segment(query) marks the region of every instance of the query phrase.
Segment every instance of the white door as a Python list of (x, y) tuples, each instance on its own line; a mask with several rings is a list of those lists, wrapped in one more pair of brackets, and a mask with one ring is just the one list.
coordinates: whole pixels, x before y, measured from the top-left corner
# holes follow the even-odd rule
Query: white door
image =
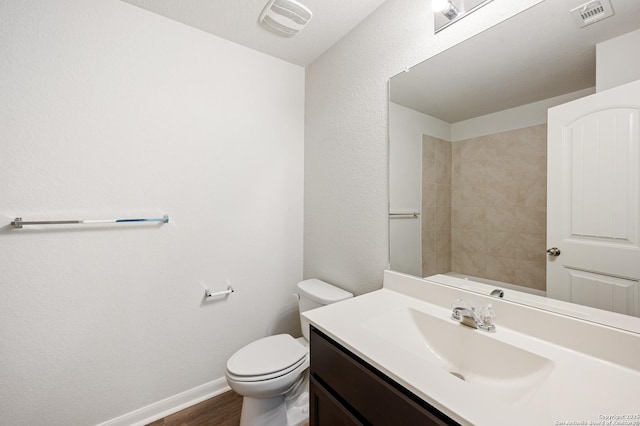
[(639, 280), (640, 276), (640, 242), (639, 233), (640, 181), (639, 177), (640, 155), (640, 80), (549, 109), (548, 126), (548, 172), (547, 243), (550, 250), (547, 256), (547, 293), (550, 297), (632, 315), (640, 316)]

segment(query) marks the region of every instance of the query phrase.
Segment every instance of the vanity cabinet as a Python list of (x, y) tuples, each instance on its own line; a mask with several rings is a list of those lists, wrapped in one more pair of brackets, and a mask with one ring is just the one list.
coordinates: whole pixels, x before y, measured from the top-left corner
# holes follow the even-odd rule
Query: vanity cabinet
[(456, 425), (457, 423), (352, 353), (312, 326), (310, 340), (310, 426), (343, 426), (362, 425), (399, 426)]

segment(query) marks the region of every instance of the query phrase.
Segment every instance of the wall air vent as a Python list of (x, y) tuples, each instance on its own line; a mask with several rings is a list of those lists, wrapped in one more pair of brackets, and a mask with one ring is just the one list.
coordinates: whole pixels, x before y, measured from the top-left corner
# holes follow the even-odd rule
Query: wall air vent
[(259, 19), (260, 24), (271, 31), (283, 37), (292, 37), (302, 30), (307, 24), (312, 16), (312, 12), (305, 6), (294, 0), (270, 0), (262, 12)]
[(575, 8), (570, 11), (576, 22), (580, 28), (590, 25), (608, 17), (613, 16), (614, 14), (611, 4), (609, 0), (593, 0)]

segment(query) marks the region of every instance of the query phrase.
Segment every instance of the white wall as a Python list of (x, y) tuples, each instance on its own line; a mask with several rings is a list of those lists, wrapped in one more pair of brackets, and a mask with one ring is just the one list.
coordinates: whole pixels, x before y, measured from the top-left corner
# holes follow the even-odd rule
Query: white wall
[(495, 0), (437, 35), (433, 36), (433, 17), (429, 2), (424, 0), (389, 0), (306, 69), (304, 268), (305, 277), (321, 277), (359, 294), (379, 288), (382, 282), (382, 270), (388, 266), (388, 134), (388, 78), (540, 1), (536, 0)]
[[(234, 351), (251, 340), (277, 332), (297, 332), (297, 305), (291, 295), (302, 276), (304, 77), (303, 69), (115, 0), (0, 1), (0, 141), (0, 289), (0, 425), (91, 425), (114, 418), (224, 377), (225, 362)], [(100, 218), (157, 215), (170, 214), (169, 225), (10, 229), (9, 223), (16, 215), (28, 219)], [(227, 280), (237, 291), (224, 301), (203, 304), (203, 286), (216, 290), (225, 289)]]
[[(450, 139), (451, 124), (403, 106), (393, 103), (389, 103), (389, 198), (390, 212), (421, 212), (422, 202), (422, 139), (424, 134), (432, 135), (446, 140)], [(389, 222), (390, 268), (394, 270), (412, 274), (418, 276), (422, 276), (422, 230), (421, 217), (415, 218), (399, 217), (391, 218)]]
[(596, 89), (598, 92), (640, 79), (640, 55), (637, 54), (640, 43), (640, 29), (600, 43), (596, 45)]

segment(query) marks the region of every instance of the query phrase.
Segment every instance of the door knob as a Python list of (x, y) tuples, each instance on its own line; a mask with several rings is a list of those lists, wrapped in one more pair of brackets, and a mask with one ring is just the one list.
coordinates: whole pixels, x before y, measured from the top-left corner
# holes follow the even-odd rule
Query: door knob
[(550, 256), (559, 256), (561, 253), (560, 249), (557, 248), (557, 247), (553, 247), (547, 250), (547, 254)]

